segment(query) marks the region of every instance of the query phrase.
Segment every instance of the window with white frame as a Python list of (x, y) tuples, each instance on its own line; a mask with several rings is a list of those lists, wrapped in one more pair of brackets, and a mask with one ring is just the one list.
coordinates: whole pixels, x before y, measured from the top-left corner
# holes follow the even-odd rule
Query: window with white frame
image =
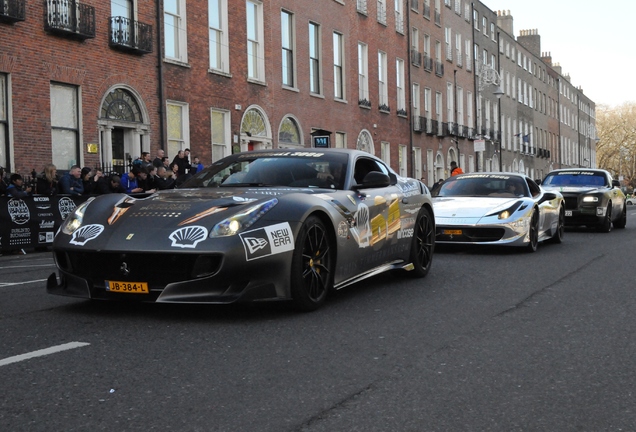
[(425, 88), (424, 91), (424, 116), (428, 119), (432, 119), (431, 104), (431, 89), (429, 88)]
[(423, 45), (423, 51), (426, 56), (430, 57), (431, 50), (430, 35), (426, 34), (424, 34)]
[(296, 119), (291, 116), (286, 116), (281, 123), (279, 129), (278, 135), (279, 147), (293, 147), (302, 146), (303, 142), (300, 127)]
[(411, 34), (411, 49), (416, 52), (419, 51), (419, 29), (416, 27), (412, 27)]
[(459, 126), (464, 126), (464, 91), (462, 87), (457, 87), (457, 122)]
[(222, 110), (211, 108), (211, 128), (212, 162), (217, 161), (231, 154), (231, 136), (230, 132), (231, 128), (230, 119), (230, 112), (226, 110)]
[(387, 69), (387, 53), (380, 51), (378, 53), (378, 72), (379, 94), (379, 105), (385, 109), (389, 107), (388, 94)]
[(321, 84), (320, 61), (321, 54), (320, 37), (320, 27), (317, 23), (309, 22), (309, 64), (310, 92), (314, 94), (322, 94)]
[(186, 103), (174, 101), (168, 101), (166, 113), (167, 119), (167, 135), (168, 143), (167, 154), (172, 155), (176, 155), (179, 151), (189, 147), (189, 107)]
[(461, 66), (463, 65), (462, 44), (462, 38), (461, 34), (457, 33), (455, 39), (456, 56), (456, 60), (458, 65)]
[(487, 19), (484, 15), (482, 18), (482, 29), (484, 36), (488, 36), (487, 33), (488, 28), (487, 27)]
[(435, 115), (438, 122), (438, 128), (439, 126), (441, 129), (441, 124), (443, 119), (442, 112), (442, 93), (440, 92), (436, 92), (435, 97), (436, 95), (435, 102), (435, 107), (436, 111)]
[(342, 34), (335, 32), (333, 34), (333, 50), (334, 72), (334, 97), (341, 100), (345, 100), (345, 90), (344, 67), (344, 38)]
[(346, 148), (346, 134), (343, 132), (336, 132), (335, 135), (335, 148)]
[(247, 32), (247, 48), (248, 70), (248, 78), (254, 80), (265, 82), (264, 51), (263, 6), (261, 2), (257, 2), (250, 0), (246, 0)]
[(164, 54), (166, 58), (185, 63), (187, 63), (187, 42), (186, 19), (186, 0), (164, 0)]
[(446, 56), (446, 60), (448, 60), (452, 61), (453, 57), (452, 50), (452, 30), (450, 27), (446, 27), (445, 30), (445, 36)]
[(404, 61), (398, 58), (396, 61), (396, 77), (397, 99), (397, 110), (402, 111), (406, 110), (405, 93), (405, 78)]
[(358, 42), (358, 78), (359, 95), (358, 97), (360, 102), (363, 101), (370, 102), (368, 74), (368, 47), (366, 44)]
[(478, 11), (474, 10), (473, 11), (473, 22), (474, 28), (475, 30), (480, 31), (479, 24), (479, 15)]
[(382, 141), (381, 144), (381, 154), (380, 158), (388, 165), (390, 166), (390, 143), (388, 142)]
[(403, 1), (401, 0), (395, 0), (395, 13), (396, 31), (400, 33), (404, 33), (404, 22), (403, 5)]
[(377, 21), (382, 24), (386, 26), (387, 19), (386, 0), (377, 0)]
[(422, 125), (420, 119), (421, 114), (420, 87), (418, 83), (413, 83), (412, 88), (412, 108), (413, 118), (415, 130), (421, 131)]
[(447, 114), (446, 118), (449, 123), (453, 123), (455, 121), (454, 116), (454, 88), (453, 83), (447, 81), (447, 105), (446, 103), (447, 109)]
[(461, 0), (455, 0), (454, 9), (454, 10), (456, 14), (461, 16), (462, 11), (461, 4)]
[(467, 116), (467, 126), (472, 129), (473, 125), (474, 125), (473, 120), (473, 101), (472, 92), (468, 91), (467, 92), (466, 98)]
[(209, 66), (211, 70), (225, 73), (229, 73), (229, 56), (228, 23), (227, 0), (208, 0), (209, 50), (210, 62)]
[(295, 76), (296, 74), (294, 45), (295, 47), (294, 30), (294, 15), (288, 11), (282, 10), (281, 13), (281, 50), (282, 60), (281, 58), (282, 85), (289, 87), (295, 87)]
[(9, 127), (8, 108), (8, 77), (6, 74), (0, 73), (0, 166), (7, 167), (9, 166), (9, 156), (10, 152), (8, 134)]
[(485, 128), (488, 130), (492, 129), (491, 128), (491, 102), (489, 99), (485, 99)]
[(399, 156), (398, 166), (399, 174), (404, 177), (408, 176), (407, 175), (407, 165), (408, 159), (407, 146), (402, 144), (400, 144), (398, 148), (398, 158)]
[(50, 104), (52, 149), (52, 163), (59, 169), (70, 169), (71, 165), (81, 165), (79, 143), (81, 113), (79, 109), (79, 88), (75, 86), (63, 84), (51, 83), (50, 88)]

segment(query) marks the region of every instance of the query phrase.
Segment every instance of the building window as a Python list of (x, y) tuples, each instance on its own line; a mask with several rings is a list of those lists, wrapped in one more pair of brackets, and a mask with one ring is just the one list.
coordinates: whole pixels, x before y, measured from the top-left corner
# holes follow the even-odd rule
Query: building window
[(396, 59), (396, 75), (397, 97), (397, 109), (399, 114), (406, 115), (405, 89), (405, 85), (404, 66), (404, 61), (401, 59)]
[(212, 148), (212, 162), (217, 161), (227, 156), (231, 153), (230, 148), (231, 137), (230, 136), (230, 114), (228, 111), (224, 110), (211, 109), (211, 126)]
[(457, 87), (457, 122), (459, 126), (464, 126), (464, 92), (463, 88), (459, 87)]
[(377, 21), (382, 24), (386, 26), (386, 0), (377, 0)]
[(424, 116), (428, 119), (432, 119), (431, 106), (431, 89), (429, 88), (425, 88), (424, 91)]
[(164, 0), (164, 43), (165, 57), (171, 59), (181, 62), (187, 63), (187, 43), (186, 20), (186, 0)]
[(229, 73), (229, 45), (227, 27), (228, 27), (227, 4), (227, 0), (208, 0), (209, 15), (209, 34), (210, 66), (210, 70), (220, 71), (225, 73)]
[(335, 148), (346, 148), (346, 134), (343, 132), (336, 132), (335, 135)]
[(381, 109), (389, 110), (388, 92), (387, 73), (387, 54), (379, 50), (378, 55), (378, 71), (379, 93), (379, 102)]
[(310, 92), (316, 94), (321, 94), (320, 60), (320, 26), (310, 22), (309, 25), (309, 41), (310, 83)]
[(300, 129), (297, 122), (294, 118), (287, 116), (281, 123), (279, 131), (279, 147), (287, 145), (299, 146), (302, 144), (301, 137)]
[(10, 151), (9, 147), (8, 130), (9, 129), (8, 124), (8, 79), (6, 74), (0, 73), (0, 166), (10, 169), (9, 158)]
[(453, 57), (452, 50), (452, 30), (450, 27), (446, 27), (445, 30), (445, 36), (446, 56), (446, 60), (452, 61)]
[(265, 80), (264, 55), (263, 8), (261, 3), (248, 0), (246, 3), (247, 29), (247, 48), (248, 70), (248, 78), (262, 82), (266, 81)]
[(381, 158), (386, 164), (390, 166), (390, 143), (388, 142), (382, 141), (381, 144)]
[(407, 176), (407, 160), (408, 162), (407, 153), (407, 146), (405, 145), (399, 145), (398, 158), (399, 156), (398, 164), (399, 174), (404, 177)]
[(478, 31), (480, 30), (479, 27), (479, 15), (478, 11), (474, 10), (473, 11), (473, 19), (474, 29)]
[(359, 102), (362, 103), (364, 102), (366, 106), (370, 107), (370, 99), (368, 85), (369, 85), (368, 78), (368, 46), (362, 43), (358, 43), (358, 60), (359, 94)]
[(188, 105), (184, 103), (174, 102), (167, 102), (167, 125), (168, 145), (167, 154), (172, 155), (176, 155), (180, 149), (182, 150), (188, 147), (189, 136), (188, 127), (189, 122), (188, 111)]
[(449, 82), (447, 84), (447, 119), (449, 123), (453, 123), (454, 121), (454, 97), (453, 84)]
[(495, 23), (490, 23), (490, 33), (491, 39), (492, 41), (496, 41)]
[(404, 33), (404, 29), (403, 8), (403, 1), (401, 0), (395, 0), (395, 13), (396, 31), (400, 33)]
[[(421, 114), (420, 109), (421, 111), (420, 102), (420, 88), (419, 84), (415, 83), (412, 86), (412, 105), (414, 121), (417, 117), (417, 121), (419, 122), (419, 117)], [(422, 130), (419, 127), (418, 130)], [(417, 124), (421, 127), (421, 125)]]
[(473, 121), (473, 101), (472, 92), (468, 91), (467, 92), (466, 98), (467, 116), (466, 114), (467, 120), (466, 124), (471, 130), (474, 124)]
[(52, 159), (52, 163), (60, 169), (68, 169), (72, 166), (81, 164), (79, 158), (79, 130), (80, 125), (79, 98), (79, 88), (75, 86), (52, 83), (50, 88), (51, 96), (51, 107)]
[(334, 84), (334, 97), (341, 100), (345, 100), (344, 61), (344, 43), (342, 34), (334, 32), (333, 37)]
[(295, 73), (294, 44), (294, 26), (293, 15), (286, 11), (281, 11), (281, 38), (282, 60), (281, 64), (282, 70), (282, 82), (284, 86), (291, 87), (295, 87), (295, 81), (294, 77)]

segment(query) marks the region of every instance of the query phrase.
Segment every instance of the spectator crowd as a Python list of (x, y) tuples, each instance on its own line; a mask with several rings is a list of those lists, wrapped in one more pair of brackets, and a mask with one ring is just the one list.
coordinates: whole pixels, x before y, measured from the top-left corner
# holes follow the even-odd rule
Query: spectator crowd
[(130, 164), (129, 171), (123, 174), (115, 172), (105, 172), (100, 168), (82, 167), (75, 165), (62, 175), (58, 175), (56, 166), (52, 164), (45, 165), (39, 174), (35, 169), (29, 175), (24, 177), (18, 173), (8, 173), (0, 166), (0, 196), (20, 198), (37, 194), (49, 196), (60, 194), (75, 196), (86, 195), (96, 195), (112, 193), (152, 193), (156, 191), (176, 188), (192, 176), (203, 169), (198, 157), (194, 156), (191, 164), (189, 148), (178, 152), (171, 163), (163, 150), (159, 150), (156, 157), (152, 160), (149, 152), (144, 152)]

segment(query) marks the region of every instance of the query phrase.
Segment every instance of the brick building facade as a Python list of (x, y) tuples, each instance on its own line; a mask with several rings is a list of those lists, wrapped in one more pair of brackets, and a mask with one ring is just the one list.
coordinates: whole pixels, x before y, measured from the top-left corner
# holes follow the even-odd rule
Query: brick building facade
[[(534, 176), (544, 174), (547, 167), (574, 166), (594, 161), (594, 104), (541, 54), (538, 38), (513, 37), (511, 16), (490, 11), (486, 5), (459, 0), (270, 0), (121, 1), (5, 0), (0, 9), (0, 164), (12, 171), (26, 173), (52, 162), (62, 171), (75, 164), (126, 170), (131, 160), (145, 150), (154, 153), (162, 147), (171, 159), (179, 149), (189, 148), (205, 165), (233, 152), (264, 148), (305, 148), (330, 142), (331, 147), (361, 148), (386, 160), (399, 174), (424, 178), (427, 184), (448, 176), (449, 163), (456, 159), (465, 170), (523, 170)], [(476, 62), (489, 65), (500, 73), (505, 94), (500, 100), (480, 90)], [(537, 92), (540, 103), (529, 105), (518, 101), (518, 82), (521, 77), (528, 96)], [(486, 150), (475, 152), (474, 139), (488, 137)], [(521, 55), (534, 66), (519, 66), (516, 56)], [(526, 143), (538, 152), (519, 153)]]

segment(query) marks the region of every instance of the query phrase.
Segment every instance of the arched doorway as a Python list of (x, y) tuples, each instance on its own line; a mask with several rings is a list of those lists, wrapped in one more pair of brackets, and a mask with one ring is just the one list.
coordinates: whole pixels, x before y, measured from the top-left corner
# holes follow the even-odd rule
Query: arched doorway
[(284, 117), (279, 127), (278, 138), (278, 148), (292, 148), (303, 147), (302, 133), (298, 121), (293, 116), (289, 115)]
[(264, 111), (259, 106), (254, 106), (247, 109), (241, 122), (240, 133), (240, 147), (233, 145), (233, 153), (240, 151), (248, 151), (272, 148), (272, 134), (270, 124)]
[(150, 151), (149, 133), (150, 127), (147, 112), (140, 102), (140, 98), (130, 88), (116, 87), (108, 91), (102, 101), (98, 124), (100, 133), (101, 161), (104, 170), (120, 173), (124, 173), (130, 168), (133, 158), (140, 156), (142, 151)]
[(441, 179), (445, 179), (445, 168), (444, 161), (443, 157), (441, 153), (437, 153), (435, 163), (435, 181), (439, 181)]

